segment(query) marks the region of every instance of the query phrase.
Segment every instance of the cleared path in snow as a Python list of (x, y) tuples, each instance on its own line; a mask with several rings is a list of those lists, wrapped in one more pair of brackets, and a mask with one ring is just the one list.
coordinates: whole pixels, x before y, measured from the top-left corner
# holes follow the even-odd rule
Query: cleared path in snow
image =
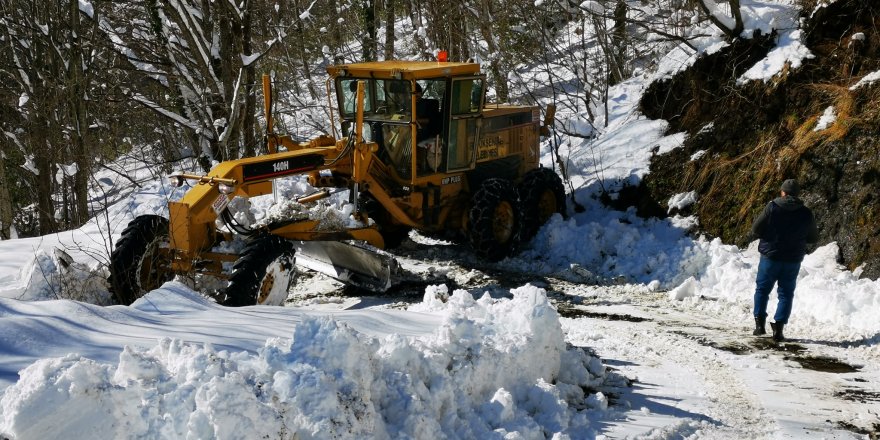
[(746, 323), (729, 321), (688, 305), (669, 301), (664, 294), (641, 292), (630, 287), (575, 287), (563, 283), (550, 288), (559, 292), (559, 306), (568, 340), (574, 345), (590, 347), (611, 367), (633, 380), (633, 387), (619, 396), (612, 408), (620, 411), (619, 424), (610, 424), (604, 432), (611, 438), (646, 435), (664, 438), (671, 434), (684, 435), (697, 434), (699, 438), (855, 439), (876, 437), (880, 424), (880, 375), (876, 369), (877, 359), (854, 359), (852, 351), (821, 341), (793, 339), (777, 345), (768, 337), (752, 337)]

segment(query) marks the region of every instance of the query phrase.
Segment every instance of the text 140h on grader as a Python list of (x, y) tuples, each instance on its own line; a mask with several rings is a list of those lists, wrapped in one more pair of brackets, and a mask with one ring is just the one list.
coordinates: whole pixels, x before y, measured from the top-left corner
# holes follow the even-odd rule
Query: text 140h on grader
[[(564, 187), (557, 173), (539, 165), (539, 137), (553, 117), (550, 107), (542, 125), (539, 107), (484, 103), (485, 79), (477, 63), (386, 61), (333, 66), (328, 68), (345, 137), (324, 135), (303, 143), (273, 132), (271, 82), (263, 77), (268, 154), (219, 163), (206, 175), (178, 174), (171, 177), (181, 186), (186, 180), (196, 182), (179, 201), (169, 202), (168, 217), (146, 215), (135, 218), (122, 233), (110, 257), (110, 287), (118, 302), (126, 305), (177, 275), (213, 277), (224, 281), (215, 298), (225, 305), (281, 304), (286, 299), (298, 265), (323, 272), (343, 282), (380, 292), (390, 287), (397, 261), (381, 250), (399, 245), (411, 229), (432, 233), (454, 233), (467, 238), (476, 254), (494, 262), (512, 254), (520, 240), (529, 240), (553, 213), (565, 213)], [(285, 202), (304, 208), (293, 212), (308, 212), (308, 206), (328, 197), (334, 190), (347, 189), (354, 204), (354, 221), (332, 229), (306, 214), (277, 219), (255, 228), (240, 225), (229, 211), (229, 200), (273, 194), (273, 179), (303, 174), (317, 191)], [(229, 245), (233, 240), (244, 241), (237, 252)]]

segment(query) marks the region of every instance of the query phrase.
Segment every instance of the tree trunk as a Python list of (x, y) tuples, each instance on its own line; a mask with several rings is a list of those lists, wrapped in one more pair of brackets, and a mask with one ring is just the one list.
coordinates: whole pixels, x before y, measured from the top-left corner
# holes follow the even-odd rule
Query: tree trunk
[(343, 39), (341, 27), (339, 22), (340, 16), (337, 0), (329, 0), (328, 6), (333, 15), (330, 21), (330, 42), (329, 47), (333, 57), (332, 62), (334, 64), (343, 64), (345, 60), (341, 53), (341, 48), (343, 43)]
[[(36, 134), (32, 144), (34, 148), (35, 155), (34, 159), (36, 168), (38, 172), (36, 177), (37, 206), (40, 235), (46, 235), (57, 231), (55, 215), (55, 208), (52, 197), (53, 191), (53, 181), (54, 173), (53, 160), (47, 140), (44, 134)], [(39, 130), (47, 130), (46, 124), (40, 124)]]
[[(256, 104), (256, 87), (255, 83), (256, 79), (255, 67), (253, 63), (245, 67), (244, 92), (244, 109), (242, 117), (242, 131), (243, 157), (251, 157), (255, 155), (256, 135), (256, 122), (255, 118)], [(244, 11), (241, 24), (243, 53), (251, 54), (253, 50), (252, 43), (252, 32), (251, 11), (250, 2), (248, 2)]]
[(628, 8), (625, 0), (618, 0), (614, 12), (614, 23), (611, 34), (612, 48), (612, 63), (609, 67), (610, 73), (609, 85), (614, 85), (624, 80), (624, 67), (626, 64), (626, 52), (627, 46), (626, 23)]
[[(68, 103), (70, 118), (73, 127), (70, 137), (73, 163), (77, 166), (77, 170), (72, 177), (74, 206), (73, 213), (67, 218), (73, 222), (73, 227), (78, 227), (85, 223), (90, 217), (88, 197), (88, 179), (91, 174), (91, 155), (88, 150), (89, 140), (89, 132), (88, 113), (86, 95), (86, 79), (83, 70), (86, 60), (81, 48), (83, 44), (72, 44), (68, 72)], [(78, 0), (70, 0), (69, 4), (70, 22), (70, 31), (80, 38), (85, 38), (81, 31)]]
[[(0, 239), (5, 240), (15, 238), (13, 223), (13, 204), (7, 180), (6, 169), (6, 159), (0, 160)], [(0, 156), (3, 156), (3, 152), (0, 150)]]
[(480, 32), (487, 45), (488, 51), (491, 56), (489, 66), (489, 70), (493, 79), (498, 102), (507, 102), (509, 97), (509, 90), (506, 70), (503, 66), (502, 59), (503, 55), (496, 42), (495, 35), (492, 28), (494, 12), (492, 7), (491, 0), (481, 0), (481, 16), (475, 18), (479, 24)]
[[(219, 36), (219, 53), (228, 55), (218, 57), (210, 56), (211, 65), (207, 66), (220, 80), (220, 90), (213, 90), (210, 108), (214, 121), (206, 121), (212, 124), (217, 141), (217, 145), (214, 152), (216, 160), (221, 161), (232, 159), (238, 156), (235, 140), (236, 136), (230, 133), (227, 138), (221, 140), (220, 136), (226, 129), (234, 132), (237, 121), (231, 120), (232, 108), (236, 103), (232, 102), (238, 69), (234, 67), (239, 64), (232, 61), (231, 54), (237, 54), (235, 38), (237, 34), (237, 19), (229, 7), (221, 7), (221, 3), (213, 7), (212, 20), (205, 19), (206, 23), (213, 23), (216, 32)], [(225, 119), (225, 124), (217, 126), (212, 122)], [(205, 10), (210, 11), (212, 7), (206, 5)], [(209, 26), (206, 30), (210, 32), (212, 30)], [(209, 79), (210, 73), (204, 76)]]
[(395, 34), (395, 0), (385, 0), (385, 36), (384, 59), (389, 60), (394, 59), (394, 47), (396, 39)]
[[(298, 13), (294, 13), (294, 17), (298, 38), (299, 47), (297, 49), (298, 51), (299, 61), (302, 70), (301, 72), (304, 79), (310, 95), (313, 99), (317, 97), (317, 92), (314, 87), (314, 82), (312, 79), (311, 71), (312, 65), (306, 50), (306, 29), (305, 24)], [(293, 81), (294, 86), (297, 94), (300, 94), (299, 87), (299, 81)], [(303, 10), (303, 8), (298, 6), (297, 10)]]
[(412, 26), (415, 31), (413, 37), (419, 50), (419, 58), (426, 60), (430, 60), (432, 56), (427, 47), (427, 44), (423, 35), (419, 31), (424, 26), (421, 15), (422, 7), (419, 0), (403, 0)]
[[(32, 68), (29, 73), (30, 78), (40, 78), (41, 74), (50, 79), (41, 88), (34, 87), (32, 91), (34, 101), (28, 129), (32, 136), (28, 145), (30, 153), (34, 155), (34, 164), (37, 170), (36, 183), (36, 196), (40, 236), (57, 232), (56, 211), (53, 196), (55, 190), (54, 179), (59, 154), (62, 150), (61, 129), (64, 125), (58, 119), (64, 112), (62, 96), (64, 85), (60, 80), (64, 78), (64, 60), (60, 59), (62, 54), (53, 49), (51, 41), (35, 32), (31, 43), (34, 48), (33, 52)], [(34, 16), (38, 23), (52, 23), (53, 18), (63, 14), (63, 6), (48, 2), (35, 11)], [(59, 28), (50, 28), (50, 32), (56, 33), (55, 38), (61, 37)], [(56, 6), (60, 6), (62, 11), (52, 8)]]
[(365, 36), (364, 36), (362, 53), (363, 61), (375, 61), (377, 57), (377, 28), (375, 4), (376, 0), (364, 0), (363, 7)]
[(727, 0), (731, 10), (731, 14), (734, 21), (734, 26), (730, 28), (714, 14), (715, 9), (706, 5), (705, 1), (711, 1), (714, 5), (714, 0), (699, 0), (698, 4), (702, 10), (707, 16), (710, 21), (727, 35), (729, 41), (739, 37), (744, 29), (744, 25), (741, 13), (739, 0)]

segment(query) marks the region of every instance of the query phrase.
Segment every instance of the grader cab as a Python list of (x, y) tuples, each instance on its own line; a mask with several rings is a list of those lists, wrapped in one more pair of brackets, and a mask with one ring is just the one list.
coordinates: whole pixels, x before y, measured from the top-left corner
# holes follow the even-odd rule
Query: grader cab
[[(553, 213), (565, 213), (564, 188), (556, 172), (539, 166), (539, 138), (542, 127), (539, 107), (485, 103), (485, 78), (475, 63), (385, 61), (332, 66), (328, 71), (342, 131), (300, 143), (273, 131), (270, 81), (264, 77), (267, 154), (220, 163), (206, 175), (180, 174), (173, 176), (176, 183), (195, 182), (180, 201), (169, 203), (169, 217), (147, 216), (135, 218), (123, 232), (110, 258), (110, 285), (118, 301), (127, 304), (178, 274), (192, 278), (211, 277), (224, 285), (213, 294), (226, 305), (279, 304), (285, 300), (298, 266), (317, 270), (350, 284), (381, 292), (392, 285), (396, 261), (380, 249), (396, 248), (412, 229), (432, 233), (450, 232), (467, 239), (478, 256), (495, 262), (513, 253), (520, 241), (530, 239)], [(275, 178), (304, 175), (315, 192), (275, 203), (288, 204), (287, 215), (254, 227), (241, 225), (230, 211), (230, 200), (272, 194)], [(338, 190), (347, 190), (355, 209), (349, 221), (329, 225), (312, 209)], [(550, 111), (544, 125), (553, 117)]]

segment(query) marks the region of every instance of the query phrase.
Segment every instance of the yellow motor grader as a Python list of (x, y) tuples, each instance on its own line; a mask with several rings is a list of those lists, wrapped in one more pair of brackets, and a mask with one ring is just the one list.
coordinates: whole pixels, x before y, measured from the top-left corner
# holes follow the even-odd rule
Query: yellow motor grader
[[(267, 154), (219, 163), (206, 175), (178, 174), (171, 177), (176, 184), (193, 183), (181, 200), (169, 203), (168, 218), (150, 215), (137, 217), (125, 228), (111, 255), (109, 283), (118, 302), (128, 304), (176, 275), (209, 276), (224, 281), (216, 300), (231, 306), (284, 303), (298, 266), (323, 272), (346, 283), (381, 292), (390, 287), (397, 261), (382, 249), (397, 247), (412, 229), (432, 233), (455, 232), (468, 239), (476, 255), (497, 262), (515, 251), (520, 240), (529, 240), (553, 213), (565, 213), (564, 186), (556, 173), (539, 165), (539, 137), (553, 116), (550, 107), (542, 124), (539, 107), (484, 103), (486, 86), (478, 63), (387, 61), (330, 66), (328, 84), (335, 89), (336, 105), (344, 136), (324, 135), (303, 143), (273, 132), (271, 80), (263, 76)], [(242, 225), (230, 211), (230, 200), (272, 194), (274, 179), (303, 174), (315, 191), (286, 201), (292, 214), (253, 227)], [(349, 222), (327, 222), (311, 214), (310, 206), (324, 202), (335, 191), (347, 191), (354, 208)]]

